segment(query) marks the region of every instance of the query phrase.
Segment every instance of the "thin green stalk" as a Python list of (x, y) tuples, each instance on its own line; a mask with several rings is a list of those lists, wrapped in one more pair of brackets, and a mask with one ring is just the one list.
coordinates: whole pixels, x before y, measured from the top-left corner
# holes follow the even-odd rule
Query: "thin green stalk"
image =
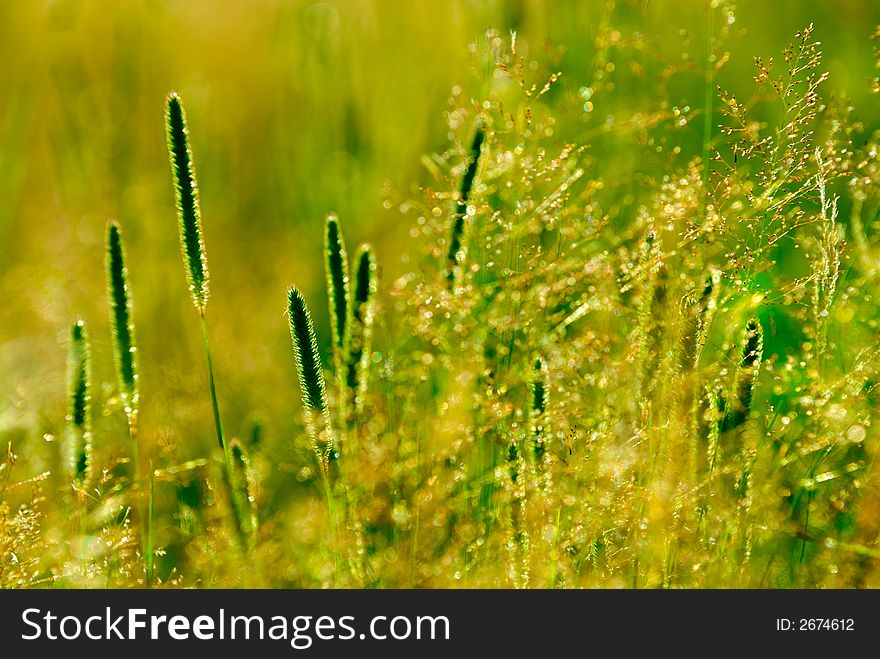
[(212, 406), (214, 424), (218, 442), (224, 453), (224, 458), (228, 465), (229, 459), (227, 445), (221, 419), (218, 400), (217, 396), (213, 364), (208, 336), (207, 321), (203, 312), (200, 317), (203, 333), (203, 340), (209, 379), (209, 388)]
[(152, 462), (150, 460), (149, 469), (149, 488), (148, 511), (148, 527), (146, 547), (146, 578), (148, 586), (152, 585), (154, 572), (154, 472)]
[(562, 505), (560, 504), (557, 510), (556, 521), (553, 540), (554, 552), (554, 558), (552, 568), (549, 588), (557, 588), (558, 552), (561, 522), (561, 511)]
[(339, 581), (339, 540), (338, 527), (334, 501), (331, 490), (328, 472), (322, 469), (322, 475), (327, 505), (330, 518), (333, 537), (334, 575), (334, 580), (337, 585)]

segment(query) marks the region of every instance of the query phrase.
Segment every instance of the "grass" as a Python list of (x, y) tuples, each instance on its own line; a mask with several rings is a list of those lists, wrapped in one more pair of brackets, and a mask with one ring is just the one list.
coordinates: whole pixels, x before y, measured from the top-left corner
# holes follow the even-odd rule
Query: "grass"
[[(268, 179), (245, 174), (266, 153), (248, 146), (237, 159), (224, 157), (223, 132), (190, 134), (180, 94), (165, 97), (165, 126), (186, 287), (201, 322), (211, 407), (188, 356), (199, 344), (177, 312), (187, 306), (178, 263), (152, 278), (174, 241), (167, 184), (137, 188), (165, 199), (164, 215), (130, 216), (106, 225), (107, 324), (57, 324), (68, 347), (68, 388), (62, 384), (64, 353), (56, 351), (58, 379), (48, 379), (67, 411), (20, 402), (1, 427), (7, 456), (0, 470), (0, 586), (314, 587), (871, 587), (880, 579), (880, 473), (876, 459), (878, 240), (877, 98), (865, 78), (864, 111), (835, 91), (818, 40), (822, 24), (798, 30), (779, 56), (762, 48), (748, 76), (732, 52), (740, 24), (728, 3), (701, 5), (702, 31), (666, 61), (657, 54), (662, 38), (629, 28), (636, 8), (604, 7), (590, 33), (589, 67), (565, 58), (563, 45), (504, 30), (488, 30), (470, 44), (472, 83), (459, 83), (432, 116), (446, 119), (446, 136), (424, 156), (418, 185), (384, 185), (378, 203), (392, 217), (380, 232), (349, 202), (340, 215), (308, 211), (310, 224), (279, 229), (263, 218), (278, 198), (269, 195), (251, 208), (217, 182), (220, 169), (242, 172), (240, 184), (265, 191)], [(217, 233), (211, 345), (206, 314), (210, 291), (201, 204)], [(214, 126), (226, 110), (187, 92), (193, 126)], [(89, 319), (101, 287), (88, 277), (69, 277)], [(149, 133), (161, 150), (162, 91), (156, 95)], [(53, 292), (35, 287), (30, 297), (51, 316)], [(100, 262), (100, 249), (77, 249), (73, 263)], [(314, 151), (290, 152), (307, 169)], [(339, 216), (355, 249), (350, 263)], [(138, 343), (130, 279), (137, 289)], [(192, 154), (199, 153), (201, 189), (197, 186)], [(330, 186), (353, 185), (341, 173)], [(19, 367), (21, 397), (30, 389)]]

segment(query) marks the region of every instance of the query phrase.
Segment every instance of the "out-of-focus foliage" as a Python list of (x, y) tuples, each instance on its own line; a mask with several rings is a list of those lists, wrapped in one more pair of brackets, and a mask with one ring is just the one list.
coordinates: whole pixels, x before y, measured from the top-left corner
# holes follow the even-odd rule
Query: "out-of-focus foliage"
[[(0, 338), (0, 440), (19, 456), (0, 471), (0, 585), (130, 585), (142, 581), (147, 491), (130, 484), (129, 435), (117, 385), (104, 290), (103, 237), (110, 217), (123, 225), (138, 338), (140, 463), (155, 466), (156, 578), (185, 585), (572, 586), (875, 586), (880, 494), (875, 454), (878, 221), (876, 4), (871, 2), (693, 2), (329, 2), (56, 2), (0, 5)], [(379, 283), (366, 384), (360, 382), (355, 422), (337, 372), (327, 393), (341, 449), (324, 482), (304, 427), (285, 313), (285, 291), (295, 283), (312, 308), (324, 365), (333, 363), (322, 259), (324, 220), (338, 213), (351, 254), (366, 239), (375, 246)], [(208, 319), (223, 422), (238, 451), (235, 492), (226, 491), (215, 447), (201, 342), (181, 268), (162, 107), (171, 89), (185, 98), (213, 288)], [(80, 316), (88, 322), (91, 345), (92, 459), (89, 485), (77, 488), (64, 479), (66, 344), (70, 322)], [(447, 280), (450, 228), (477, 124), (486, 135), (466, 217), (458, 278)], [(13, 577), (3, 570), (6, 546), (35, 548)]]

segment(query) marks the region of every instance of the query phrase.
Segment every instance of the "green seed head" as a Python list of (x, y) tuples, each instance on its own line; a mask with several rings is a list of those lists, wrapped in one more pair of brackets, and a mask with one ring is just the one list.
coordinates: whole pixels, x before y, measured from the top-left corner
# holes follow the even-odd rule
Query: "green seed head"
[(763, 330), (761, 325), (757, 318), (751, 318), (747, 323), (743, 338), (743, 344), (741, 369), (752, 369), (760, 365), (763, 355)]
[(335, 215), (331, 215), (326, 219), (324, 248), (328, 298), (331, 315), (331, 330), (334, 353), (338, 368), (340, 356), (344, 346), (350, 294), (349, 289), (349, 278), (348, 261), (346, 249), (338, 219)]
[(326, 387), (311, 316), (304, 299), (296, 287), (290, 287), (288, 294), (288, 307), (289, 327), (295, 355), (305, 414), (307, 430), (323, 467), (326, 468), (333, 451), (333, 439), (330, 430), (326, 399)]
[(209, 275), (200, 213), (199, 198), (185, 112), (180, 97), (173, 91), (166, 99), (166, 125), (168, 148), (175, 190), (176, 203), (178, 214), (181, 249), (186, 271), (187, 280), (194, 304), (200, 314), (204, 314), (209, 295)]
[(546, 369), (542, 359), (540, 357), (535, 360), (533, 368), (532, 391), (532, 412), (537, 415), (541, 415), (545, 412), (547, 404), (546, 379)]
[(127, 413), (130, 419), (137, 415), (138, 392), (137, 354), (132, 313), (132, 308), (125, 254), (120, 227), (116, 222), (110, 222), (107, 229), (106, 250), (107, 287), (110, 311), (110, 321), (119, 389)]
[(746, 325), (741, 344), (741, 360), (737, 370), (734, 387), (735, 399), (727, 401), (721, 428), (721, 432), (731, 430), (743, 424), (747, 419), (752, 407), (753, 396), (763, 357), (763, 330), (758, 318), (751, 318)]
[(230, 467), (231, 495), (233, 512), (238, 530), (244, 546), (251, 546), (257, 529), (257, 514), (252, 477), (249, 466), (249, 461), (246, 450), (236, 438), (230, 442)]
[(84, 323), (77, 320), (71, 327), (68, 361), (69, 413), (68, 421), (71, 437), (70, 451), (74, 478), (78, 484), (84, 483), (88, 476), (90, 460), (91, 423), (90, 404), (90, 366), (88, 338)]

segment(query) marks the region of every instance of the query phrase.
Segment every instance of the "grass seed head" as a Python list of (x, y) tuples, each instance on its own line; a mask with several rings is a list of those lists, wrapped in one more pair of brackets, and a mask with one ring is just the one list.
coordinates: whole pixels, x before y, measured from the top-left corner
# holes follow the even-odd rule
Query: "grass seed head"
[(70, 445), (74, 480), (81, 484), (87, 481), (90, 461), (91, 422), (90, 399), (90, 365), (88, 336), (83, 322), (79, 320), (72, 324), (70, 338), (68, 359), (69, 425), (72, 441)]
[(534, 361), (531, 385), (532, 398), (531, 407), (531, 415), (533, 419), (533, 450), (534, 456), (538, 463), (542, 461), (546, 449), (544, 433), (544, 417), (547, 405), (546, 371), (546, 367), (541, 357), (537, 357)]
[(374, 309), (377, 286), (377, 266), (372, 248), (368, 245), (361, 245), (355, 257), (356, 267), (354, 298), (352, 302), (347, 350), (347, 366), (346, 385), (351, 403), (349, 417), (357, 410), (362, 409), (363, 397), (366, 386), (374, 318)]
[(181, 99), (177, 93), (173, 92), (168, 95), (166, 102), (166, 122), (167, 140), (175, 192), (176, 203), (178, 214), (181, 249), (186, 271), (187, 281), (194, 304), (200, 314), (204, 314), (209, 295), (209, 276), (205, 246), (201, 223), (199, 196), (185, 113)]
[(302, 295), (296, 287), (291, 287), (288, 292), (288, 313), (289, 325), (302, 395), (307, 430), (324, 469), (326, 468), (333, 451), (333, 441), (329, 426), (325, 381), (320, 359), (316, 337), (310, 312)]
[(128, 415), (130, 419), (136, 417), (138, 406), (138, 377), (137, 352), (132, 314), (132, 305), (126, 263), (126, 256), (120, 227), (115, 221), (108, 224), (106, 243), (106, 261), (107, 285), (110, 313), (110, 321), (119, 389)]
[(341, 366), (341, 357), (346, 339), (348, 313), (348, 308), (350, 300), (350, 281), (347, 252), (338, 219), (335, 215), (329, 215), (326, 221), (324, 243), (325, 266), (327, 282), (327, 290), (331, 319), (331, 331), (333, 346), (334, 361), (338, 372)]
[(231, 466), (230, 473), (232, 506), (237, 528), (243, 544), (247, 547), (252, 546), (257, 528), (257, 514), (254, 490), (247, 452), (240, 441), (233, 439), (229, 446)]

